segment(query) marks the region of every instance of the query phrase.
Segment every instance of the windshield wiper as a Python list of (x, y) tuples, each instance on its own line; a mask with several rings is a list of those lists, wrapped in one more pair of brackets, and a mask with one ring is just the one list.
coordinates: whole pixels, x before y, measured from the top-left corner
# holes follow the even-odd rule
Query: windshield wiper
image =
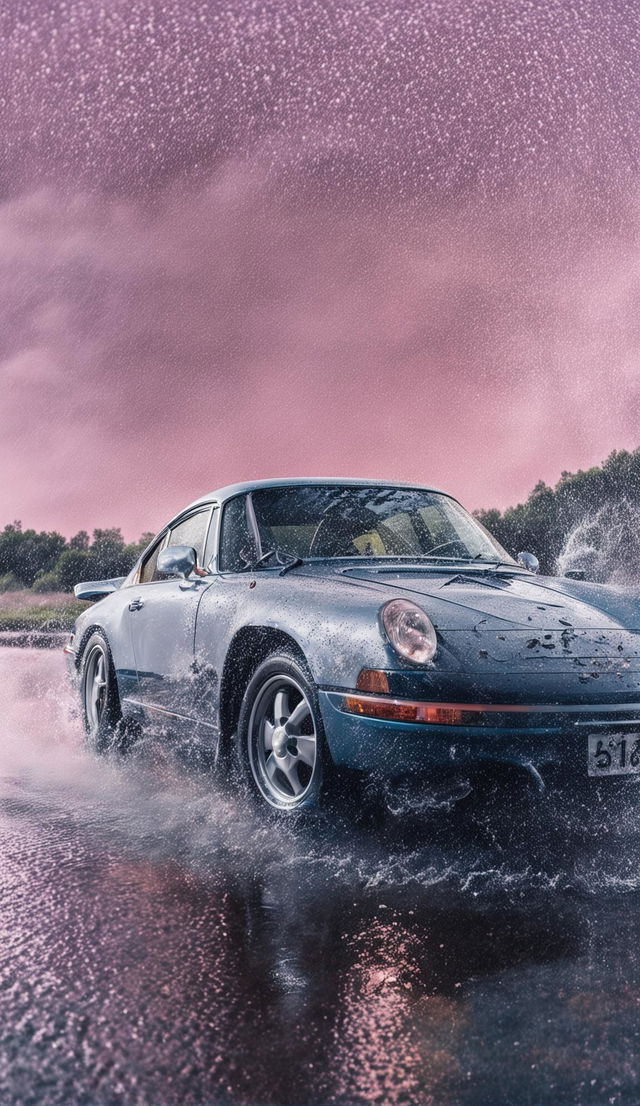
[(284, 575), (287, 571), (304, 563), (301, 558), (278, 549), (274, 548), (262, 554), (261, 557), (250, 567), (256, 568), (267, 562), (271, 558), (275, 558), (276, 562), (281, 567), (280, 576)]
[(472, 562), (474, 567), (482, 565), (484, 567), (494, 569), (502, 567), (508, 568), (515, 571), (521, 570), (522, 566), (514, 562), (506, 562), (499, 560), (485, 560), (480, 553), (474, 557)]
[(292, 559), (285, 563), (281, 569), (279, 575), (282, 576), (292, 569), (304, 564), (304, 560), (300, 557), (296, 557), (292, 555)]
[[(411, 571), (414, 565), (422, 565), (426, 562), (432, 563), (439, 568), (443, 568), (450, 564), (458, 566), (464, 566), (467, 572), (483, 573), (494, 572), (501, 568), (508, 569), (513, 572), (517, 572), (521, 568), (516, 563), (496, 560), (492, 561), (479, 560), (477, 556), (473, 558), (469, 556), (465, 557), (426, 555), (417, 555), (413, 557), (397, 558), (403, 562), (392, 566), (398, 570)], [(376, 561), (386, 560), (386, 558), (376, 557)]]
[[(413, 554), (405, 553), (391, 553), (387, 556), (383, 556), (379, 553), (375, 558), (376, 561), (400, 561), (404, 564), (416, 564), (417, 561), (442, 561), (446, 564), (450, 564), (452, 560), (456, 562), (461, 561), (469, 562), (469, 556), (448, 556), (444, 554), (439, 555), (435, 553), (417, 553)], [(359, 560), (358, 557), (349, 557), (354, 561)]]
[[(447, 564), (452, 563), (469, 565), (472, 568), (480, 569), (481, 567), (494, 568), (502, 566), (506, 566), (515, 569), (519, 567), (511, 562), (493, 561), (485, 560), (478, 560), (478, 556), (474, 557), (468, 556), (456, 556), (421, 554), (414, 555), (416, 556), (402, 558), (405, 562), (414, 563), (427, 561)], [(376, 560), (382, 560), (382, 557), (377, 557)]]

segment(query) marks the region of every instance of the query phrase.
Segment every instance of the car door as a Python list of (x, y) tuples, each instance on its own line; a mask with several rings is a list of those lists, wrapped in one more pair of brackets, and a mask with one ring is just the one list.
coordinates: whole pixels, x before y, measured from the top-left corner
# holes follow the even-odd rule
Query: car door
[(194, 693), (194, 645), (196, 614), (203, 593), (211, 585), (211, 577), (163, 578), (157, 569), (158, 553), (168, 545), (190, 545), (196, 550), (199, 566), (205, 560), (214, 507), (207, 505), (182, 516), (162, 535), (141, 566), (138, 583), (129, 589), (130, 597), (128, 608), (130, 630), (137, 675), (137, 699), (147, 712), (163, 712), (185, 718), (193, 718)]
[[(250, 526), (247, 514), (247, 496), (243, 494), (230, 499), (217, 511), (209, 542), (212, 556), (208, 566), (212, 571), (212, 585), (206, 592), (199, 607), (196, 628), (194, 662), (196, 693), (193, 713), (197, 720), (206, 725), (217, 725), (220, 706), (220, 682), (240, 607), (244, 608), (256, 585), (255, 574), (247, 572), (247, 567), (256, 560), (258, 547), (256, 531)], [(218, 545), (219, 556), (213, 556)]]

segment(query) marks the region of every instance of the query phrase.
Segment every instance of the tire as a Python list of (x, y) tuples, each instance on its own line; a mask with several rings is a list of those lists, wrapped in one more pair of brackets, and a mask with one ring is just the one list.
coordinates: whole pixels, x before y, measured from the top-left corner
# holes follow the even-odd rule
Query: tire
[(317, 692), (310, 675), (302, 663), (292, 655), (281, 653), (267, 658), (255, 671), (246, 689), (239, 716), (236, 744), (241, 771), (254, 795), (273, 808), (283, 811), (318, 809), (323, 801), (331, 767), (318, 702)]
[(80, 690), (83, 726), (87, 745), (93, 751), (99, 754), (103, 754), (117, 743), (122, 727), (122, 714), (113, 662), (108, 642), (102, 633), (94, 632), (87, 642), (83, 653), (80, 669)]

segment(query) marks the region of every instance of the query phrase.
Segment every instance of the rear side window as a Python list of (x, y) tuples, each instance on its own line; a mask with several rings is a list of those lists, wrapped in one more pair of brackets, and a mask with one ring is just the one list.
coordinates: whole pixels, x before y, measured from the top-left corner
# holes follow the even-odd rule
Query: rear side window
[(139, 578), (139, 583), (148, 583), (159, 578), (156, 574), (156, 570), (158, 555), (163, 546), (166, 534), (158, 540), (153, 548), (147, 556), (141, 567)]
[(241, 496), (228, 502), (224, 508), (222, 520), (222, 527), (220, 543), (220, 571), (235, 572), (243, 570), (252, 561), (256, 554), (255, 544), (249, 526), (246, 513), (246, 497)]

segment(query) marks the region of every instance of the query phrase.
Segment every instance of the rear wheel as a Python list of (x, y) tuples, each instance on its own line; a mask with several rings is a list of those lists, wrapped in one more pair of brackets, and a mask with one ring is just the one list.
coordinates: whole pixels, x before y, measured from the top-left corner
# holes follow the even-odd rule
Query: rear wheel
[(92, 750), (98, 753), (103, 753), (114, 744), (122, 723), (122, 716), (114, 667), (108, 643), (101, 633), (95, 632), (87, 642), (83, 655), (80, 674), (80, 684), (83, 724), (87, 743)]
[(315, 688), (307, 672), (297, 660), (290, 656), (283, 654), (268, 658), (256, 670), (246, 690), (239, 717), (237, 741), (241, 764), (252, 786), (270, 806), (283, 810), (309, 809), (319, 805), (324, 789), (329, 763)]

